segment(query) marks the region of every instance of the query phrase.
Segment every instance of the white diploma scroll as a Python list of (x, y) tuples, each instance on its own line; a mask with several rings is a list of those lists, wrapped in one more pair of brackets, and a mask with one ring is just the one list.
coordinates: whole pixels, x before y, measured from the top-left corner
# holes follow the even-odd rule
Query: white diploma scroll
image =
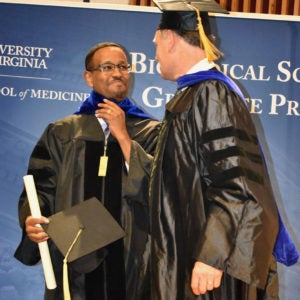
[[(48, 289), (54, 289), (57, 287), (55, 278), (52, 265), (51, 259), (48, 246), (47, 241), (43, 241), (45, 242), (38, 243), (42, 263), (43, 267), (46, 285)], [(41, 217), (41, 213), (39, 204), (36, 190), (34, 180), (32, 175), (27, 175), (23, 177), (23, 178), (28, 199), (32, 217), (38, 218)]]

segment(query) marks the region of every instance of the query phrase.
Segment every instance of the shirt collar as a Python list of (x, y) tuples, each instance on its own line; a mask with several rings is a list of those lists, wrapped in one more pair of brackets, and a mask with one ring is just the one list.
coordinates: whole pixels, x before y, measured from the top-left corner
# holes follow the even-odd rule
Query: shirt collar
[(216, 65), (212, 62), (210, 63), (207, 58), (204, 58), (196, 64), (190, 69), (188, 71), (186, 74), (190, 74), (195, 73), (201, 71), (205, 71), (214, 68)]

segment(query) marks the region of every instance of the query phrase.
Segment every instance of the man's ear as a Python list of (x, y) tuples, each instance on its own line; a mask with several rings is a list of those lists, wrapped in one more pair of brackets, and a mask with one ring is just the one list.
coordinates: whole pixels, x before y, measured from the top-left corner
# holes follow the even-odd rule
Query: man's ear
[(178, 35), (172, 30), (167, 30), (168, 43), (169, 49), (170, 52), (174, 51), (178, 37)]
[(93, 86), (93, 79), (92, 72), (86, 70), (83, 72), (83, 76), (88, 86), (92, 88)]

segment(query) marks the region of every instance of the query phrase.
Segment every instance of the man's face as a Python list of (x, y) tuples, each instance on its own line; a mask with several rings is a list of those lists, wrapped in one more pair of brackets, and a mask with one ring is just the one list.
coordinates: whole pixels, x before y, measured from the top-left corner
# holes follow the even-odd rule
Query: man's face
[[(84, 76), (88, 85), (93, 88), (95, 92), (99, 93), (108, 98), (112, 98), (118, 101), (120, 101), (127, 97), (128, 92), (130, 84), (130, 76), (129, 72), (125, 71), (120, 71), (117, 66), (113, 71), (102, 71), (98, 69), (91, 71), (85, 71)], [(97, 50), (94, 55), (90, 64), (90, 68), (92, 69), (101, 65), (108, 63), (116, 65), (122, 65), (127, 66), (128, 62), (125, 54), (120, 48), (116, 47), (107, 47)]]

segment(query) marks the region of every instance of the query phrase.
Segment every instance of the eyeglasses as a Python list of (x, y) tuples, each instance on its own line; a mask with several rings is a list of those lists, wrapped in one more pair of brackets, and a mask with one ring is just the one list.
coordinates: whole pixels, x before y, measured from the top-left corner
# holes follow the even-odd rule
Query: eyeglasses
[(114, 72), (115, 68), (117, 67), (120, 72), (123, 73), (129, 73), (131, 70), (131, 65), (129, 64), (119, 64), (107, 63), (103, 63), (105, 64), (101, 64), (96, 67), (88, 69), (86, 70), (90, 71), (94, 71), (99, 70), (104, 73), (110, 73)]

